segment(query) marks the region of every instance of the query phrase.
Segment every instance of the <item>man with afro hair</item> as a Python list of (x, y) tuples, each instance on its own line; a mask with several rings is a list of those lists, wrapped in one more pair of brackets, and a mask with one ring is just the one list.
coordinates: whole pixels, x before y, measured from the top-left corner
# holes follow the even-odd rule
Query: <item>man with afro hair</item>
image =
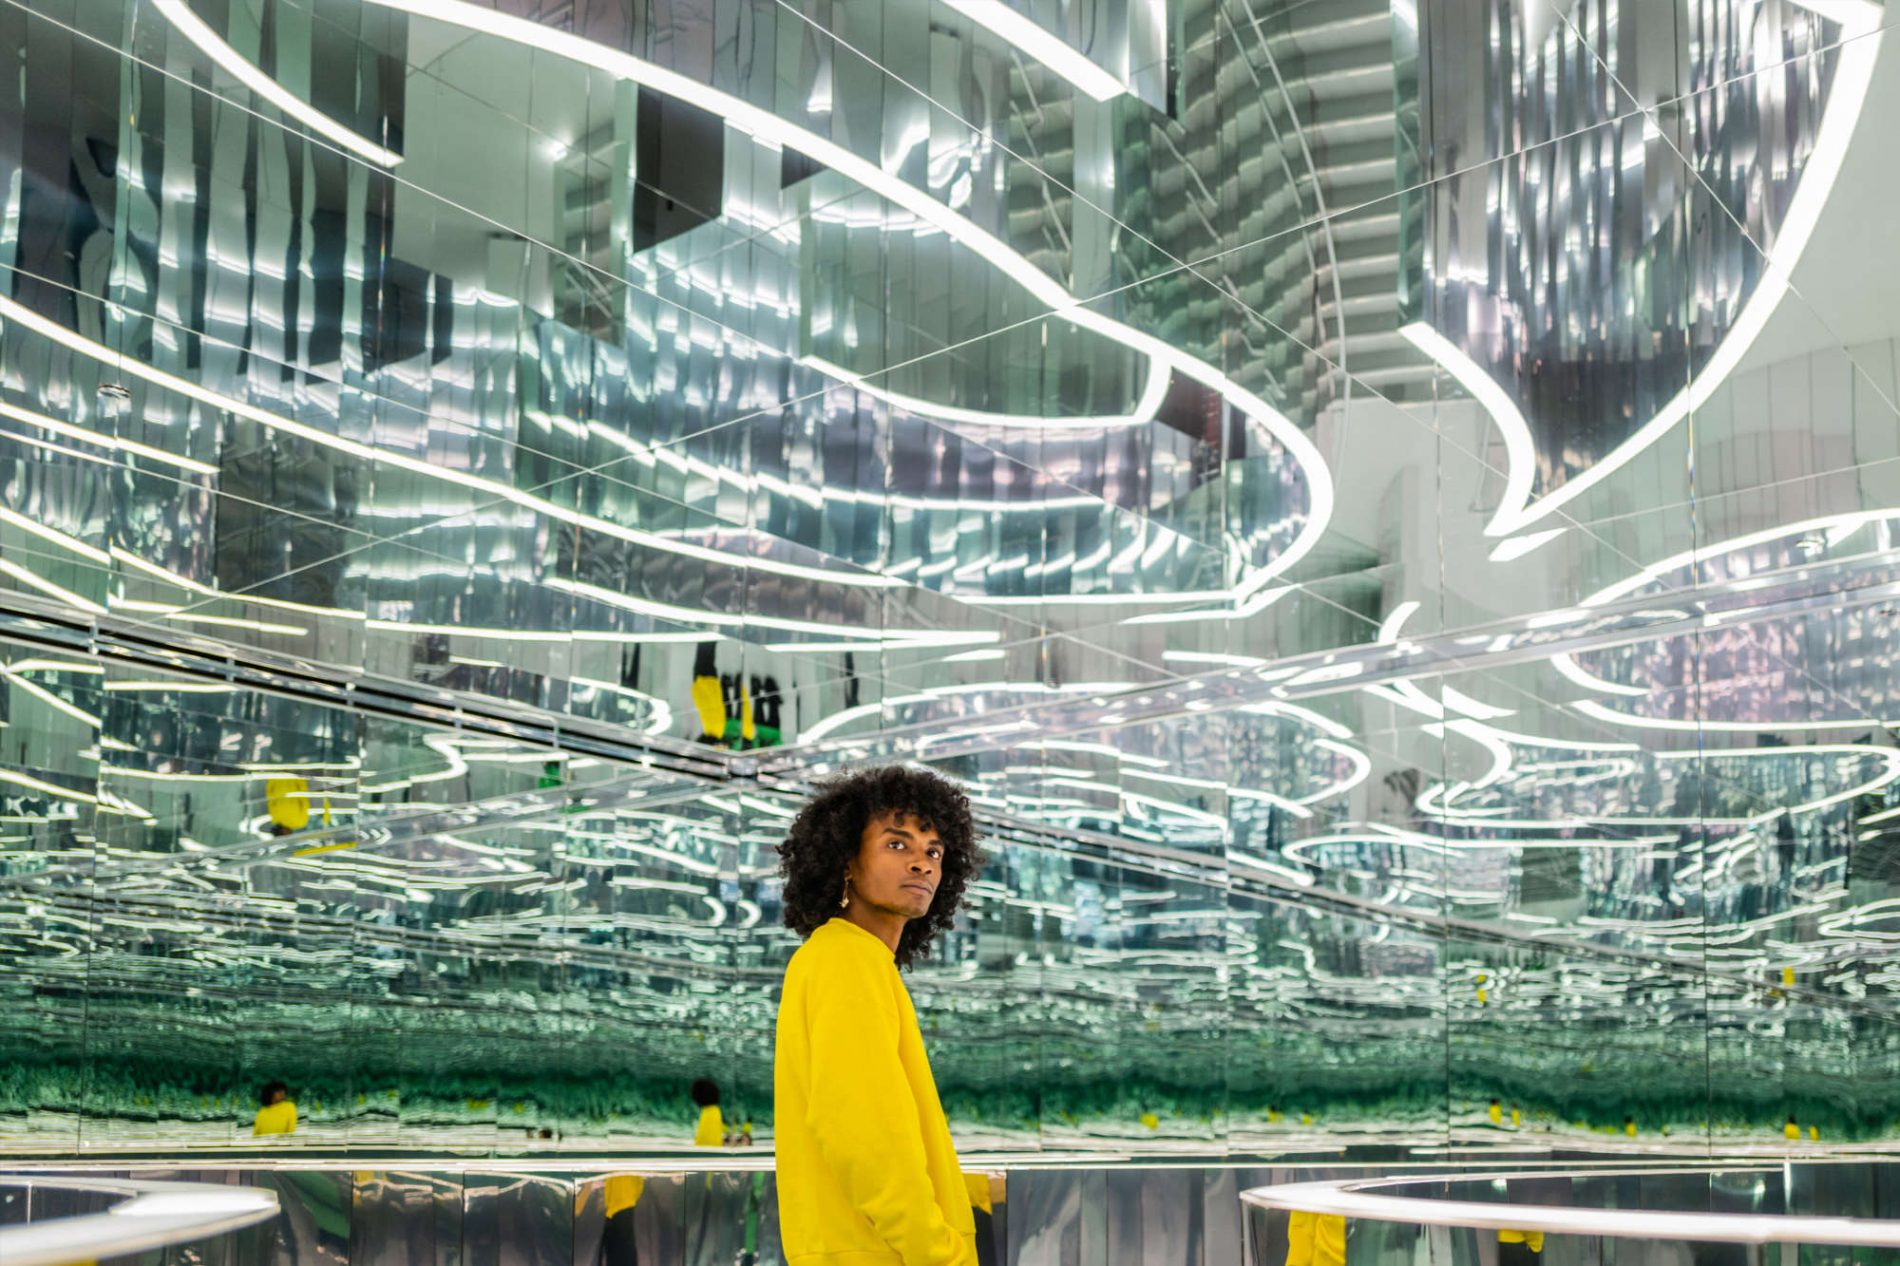
[(952, 926), (968, 880), (981, 866), (968, 800), (953, 784), (935, 774), (902, 765), (868, 768), (824, 783), (796, 818), (780, 851), (785, 923), (806, 939), (787, 967), (778, 1016), (775, 1067), (775, 1137), (782, 1239), (788, 1266), (960, 1266), (977, 1261), (971, 1206), (909, 995), (898, 971), (925, 955), (935, 934)]

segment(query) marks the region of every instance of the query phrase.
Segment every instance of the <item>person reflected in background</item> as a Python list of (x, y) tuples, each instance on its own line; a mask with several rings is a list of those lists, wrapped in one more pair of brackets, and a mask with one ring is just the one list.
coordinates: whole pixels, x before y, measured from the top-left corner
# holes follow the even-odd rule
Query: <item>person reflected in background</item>
[(1496, 1234), (1498, 1249), (1497, 1256), (1498, 1266), (1535, 1266), (1540, 1259), (1544, 1241), (1544, 1232), (1509, 1229), (1499, 1229)]
[(1795, 1116), (1791, 1114), (1788, 1118), (1783, 1128), (1784, 1138), (1790, 1141), (1799, 1141), (1801, 1137), (1801, 1132)]
[(694, 1145), (698, 1147), (719, 1147), (727, 1141), (720, 1103), (720, 1093), (716, 1082), (706, 1078), (700, 1078), (693, 1082), (689, 1092), (691, 1100), (700, 1110), (694, 1133)]
[(288, 1098), (288, 1087), (283, 1081), (273, 1080), (262, 1086), (259, 1095), (260, 1106), (254, 1118), (253, 1136), (293, 1134), (297, 1127), (297, 1114), (295, 1104)]
[(1006, 1178), (1004, 1174), (985, 1172), (964, 1172), (964, 1178), (971, 1202), (976, 1235), (976, 1266), (994, 1266), (1001, 1261), (1004, 1248), (1003, 1208), (1006, 1200)]
[(639, 1257), (636, 1239), (635, 1210), (644, 1191), (645, 1180), (642, 1176), (630, 1174), (613, 1174), (605, 1178), (603, 1195), (606, 1218), (602, 1242), (602, 1266), (638, 1266)]
[(1288, 1214), (1288, 1249), (1285, 1266), (1344, 1266), (1346, 1258), (1346, 1219), (1339, 1215), (1326, 1215), (1303, 1211), (1293, 1211)]
[(982, 865), (968, 800), (954, 785), (930, 772), (887, 765), (827, 781), (797, 815), (780, 850), (786, 924), (806, 939), (787, 966), (777, 1022), (774, 1125), (782, 1241), (787, 1266), (968, 1266), (977, 1260), (972, 1208), (911, 1001), (899, 972), (926, 955), (936, 934), (951, 929), (967, 883)]

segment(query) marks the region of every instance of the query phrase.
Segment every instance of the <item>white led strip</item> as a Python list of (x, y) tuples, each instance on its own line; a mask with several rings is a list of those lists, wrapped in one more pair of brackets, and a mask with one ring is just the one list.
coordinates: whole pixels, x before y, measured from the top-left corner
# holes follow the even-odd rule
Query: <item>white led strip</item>
[(1667, 1175), (1766, 1172), (1759, 1168), (1730, 1170), (1712, 1167), (1686, 1170), (1587, 1170), (1499, 1174), (1467, 1174), (1448, 1179), (1435, 1176), (1281, 1184), (1243, 1192), (1240, 1200), (1250, 1207), (1314, 1213), (1388, 1223), (1541, 1232), (1551, 1234), (1678, 1241), (1744, 1243), (1813, 1243), (1900, 1248), (1900, 1221), (1833, 1217), (1637, 1210), (1449, 1200), (1426, 1197), (1374, 1194), (1377, 1188), (1441, 1181), (1480, 1183), (1512, 1179), (1639, 1177)]
[(898, 410), (956, 425), (1008, 429), (1033, 429), (1038, 431), (1116, 429), (1147, 425), (1153, 421), (1165, 398), (1170, 376), (1163, 366), (1151, 365), (1143, 393), (1129, 414), (1100, 416), (1037, 416), (982, 411), (929, 402), (872, 385), (867, 375), (859, 375), (816, 356), (801, 357), (799, 364), (833, 378), (863, 394), (879, 400)]
[(1506, 391), (1470, 357), (1423, 321), (1403, 326), (1399, 332), (1444, 369), (1487, 411), (1505, 441), (1507, 466), (1505, 495), (1484, 531), (1487, 536), (1507, 536), (1526, 529), (1603, 481), (1705, 404), (1741, 362), (1791, 288), (1792, 273), (1821, 219), (1859, 122), (1881, 45), (1879, 30), (1883, 10), (1866, 0), (1793, 0), (1841, 28), (1832, 86), (1803, 171), (1766, 256), (1766, 266), (1752, 293), (1701, 371), (1642, 426), (1603, 458), (1533, 502), (1531, 493), (1537, 453), (1530, 427)]
[(942, 0), (946, 5), (993, 32), (1025, 55), (1041, 63), (1051, 71), (1097, 101), (1110, 100), (1128, 91), (1123, 82), (1079, 51), (1010, 6), (1003, 0)]
[(204, 1240), (274, 1217), (279, 1210), (276, 1194), (261, 1188), (220, 1184), (149, 1181), (99, 1177), (18, 1175), (4, 1178), (4, 1187), (99, 1193), (129, 1197), (103, 1212), (74, 1216), (41, 1218), (0, 1227), (0, 1260), (11, 1266), (56, 1266), (77, 1261), (127, 1257), (156, 1249)]
[(1309, 514), (1292, 543), (1240, 586), (1236, 599), (1253, 593), (1269, 578), (1293, 566), (1313, 548), (1330, 519), (1335, 498), (1330, 474), (1316, 446), (1290, 419), (1217, 368), (1149, 334), (1087, 308), (1055, 280), (1001, 240), (925, 192), (835, 142), (789, 122), (760, 107), (677, 72), (572, 34), (460, 0), (367, 0), (381, 6), (498, 37), (584, 65), (665, 94), (722, 117), (731, 126), (762, 141), (799, 152), (836, 171), (941, 231), (1021, 286), (1059, 318), (1150, 357), (1150, 394), (1159, 367), (1187, 376), (1221, 395), (1242, 414), (1259, 420), (1300, 467), (1310, 494)]
[(375, 144), (296, 97), (238, 53), (195, 14), (183, 0), (151, 0), (155, 8), (194, 46), (260, 97), (322, 137), (380, 167), (392, 168), (403, 162), (403, 156)]
[(227, 411), (262, 425), (366, 462), (379, 463), (468, 488), (556, 520), (649, 548), (721, 565), (752, 568), (778, 575), (855, 587), (902, 588), (904, 581), (873, 573), (836, 570), (733, 554), (585, 514), (523, 490), (457, 468), (352, 440), (223, 394), (140, 361), (124, 358), (113, 349), (88, 339), (10, 299), (0, 296), (0, 323), (18, 325), (89, 358), (214, 409)]

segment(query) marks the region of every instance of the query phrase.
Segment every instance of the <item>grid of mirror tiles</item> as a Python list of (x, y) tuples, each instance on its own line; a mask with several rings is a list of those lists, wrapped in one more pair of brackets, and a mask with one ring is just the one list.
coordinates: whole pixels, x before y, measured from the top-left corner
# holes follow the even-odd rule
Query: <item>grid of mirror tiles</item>
[(690, 1139), (692, 1079), (719, 1081), (729, 1125), (768, 1142), (775, 981), (788, 955), (772, 849), (813, 778), (856, 761), (912, 760), (959, 780), (981, 813), (991, 856), (962, 923), (910, 977), (958, 1138), (980, 1148), (1216, 1155), (1347, 1144), (1843, 1147), (1900, 1136), (1900, 774), (1894, 656), (1899, 644), (1900, 35), (1886, 6), (1843, 0), (0, 0), (0, 1139), (9, 1150), (248, 1144), (259, 1084), (286, 1081), (301, 1124), (280, 1146), (667, 1148)]

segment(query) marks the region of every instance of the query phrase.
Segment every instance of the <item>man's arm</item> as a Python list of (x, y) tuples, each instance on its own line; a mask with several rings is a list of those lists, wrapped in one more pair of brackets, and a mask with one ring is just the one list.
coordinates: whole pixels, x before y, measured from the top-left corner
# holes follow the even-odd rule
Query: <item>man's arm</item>
[(900, 1016), (888, 981), (876, 962), (861, 954), (839, 954), (809, 980), (806, 1002), (812, 1076), (810, 1125), (819, 1148), (852, 1203), (907, 1266), (950, 1266), (964, 1258), (964, 1246), (939, 1209), (927, 1166), (917, 1108), (898, 1054)]

